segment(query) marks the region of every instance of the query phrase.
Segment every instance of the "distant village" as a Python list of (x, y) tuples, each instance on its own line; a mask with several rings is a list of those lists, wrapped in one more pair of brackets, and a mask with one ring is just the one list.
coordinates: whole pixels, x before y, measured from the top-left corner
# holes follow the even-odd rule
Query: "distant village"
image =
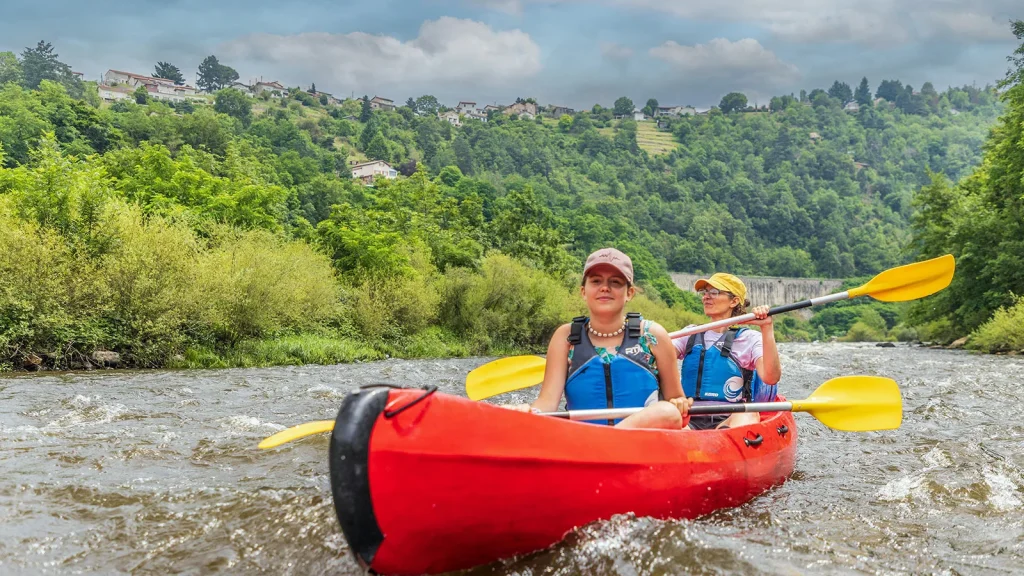
[[(208, 101), (208, 96), (190, 85), (178, 85), (172, 80), (110, 69), (104, 73), (98, 85), (99, 96), (106, 101), (132, 100), (140, 86), (145, 89), (149, 97), (169, 102)], [(532, 120), (541, 115), (558, 118), (564, 115), (573, 116), (577, 111), (570, 107), (552, 104), (541, 106), (531, 99), (519, 100), (509, 105), (488, 104), (480, 108), (474, 101), (461, 101), (453, 108), (442, 106), (437, 113), (438, 118), (457, 127), (468, 121), (486, 122), (494, 114), (514, 115), (521, 119)], [(656, 120), (659, 128), (667, 127), (668, 118), (707, 114), (708, 109), (700, 110), (692, 106), (657, 106), (652, 117), (636, 107), (631, 114), (616, 114), (615, 119), (627, 118), (637, 121)], [(384, 160), (371, 160), (351, 165), (352, 177), (370, 185), (377, 178), (397, 178), (397, 170)], [(280, 98), (287, 96), (291, 90), (278, 82), (259, 79), (247, 84), (235, 81), (228, 86), (251, 97)], [(368, 101), (372, 110), (391, 111), (397, 108), (393, 100), (375, 95)], [(330, 105), (339, 105), (344, 102), (329, 93), (318, 91), (311, 87), (307, 92)], [(848, 102), (843, 109), (856, 114), (860, 106), (855, 102)], [(822, 138), (812, 131), (810, 137), (814, 142)], [(751, 111), (768, 110), (768, 106), (755, 107)], [(75, 72), (76, 77), (82, 78), (81, 73)]]

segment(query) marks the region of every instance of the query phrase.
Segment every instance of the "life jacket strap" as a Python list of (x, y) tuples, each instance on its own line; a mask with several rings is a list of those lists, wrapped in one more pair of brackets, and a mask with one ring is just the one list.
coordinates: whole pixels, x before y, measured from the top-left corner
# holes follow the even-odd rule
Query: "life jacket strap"
[(574, 346), (579, 345), (582, 341), (582, 337), (584, 328), (588, 319), (589, 318), (585, 316), (574, 317), (570, 329), (570, 333), (567, 339), (568, 343)]
[(741, 329), (733, 328), (726, 331), (721, 349), (721, 356), (725, 357), (730, 356), (734, 340), (739, 333)]
[(631, 312), (626, 314), (627, 332), (630, 339), (638, 339), (641, 335), (641, 327), (642, 323), (641, 314), (636, 312)]
[(703, 332), (695, 335), (690, 336), (684, 349), (683, 356), (684, 358), (689, 355), (693, 348), (697, 339), (700, 338), (702, 347), (703, 345)]

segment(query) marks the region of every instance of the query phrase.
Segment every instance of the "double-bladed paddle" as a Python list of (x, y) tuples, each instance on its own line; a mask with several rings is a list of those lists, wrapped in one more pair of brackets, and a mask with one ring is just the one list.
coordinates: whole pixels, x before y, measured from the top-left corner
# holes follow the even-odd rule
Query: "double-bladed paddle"
[[(845, 376), (831, 379), (822, 384), (807, 399), (795, 401), (704, 405), (693, 406), (688, 412), (692, 415), (723, 414), (741, 412), (772, 412), (777, 411), (808, 412), (823, 424), (835, 430), (848, 431), (873, 431), (899, 428), (902, 420), (902, 401), (898, 386), (893, 379), (875, 376)], [(335, 420), (323, 420), (302, 424), (279, 432), (265, 439), (257, 446), (261, 449), (269, 449), (311, 435), (333, 430)], [(623, 408), (619, 409), (584, 410), (542, 413), (539, 415), (573, 420), (616, 419), (638, 412), (643, 408)]]
[[(897, 267), (881, 272), (864, 285), (847, 291), (774, 307), (768, 311), (769, 316), (822, 304), (869, 295), (877, 300), (889, 302), (908, 301), (928, 296), (945, 288), (950, 284), (955, 270), (955, 259), (948, 254), (941, 257)], [(537, 385), (543, 381), (545, 366), (545, 358), (533, 355), (506, 357), (480, 366), (469, 373), (466, 382), (466, 394), (472, 400), (485, 399), (496, 395)], [(742, 315), (684, 329), (668, 334), (674, 339), (718, 328), (746, 323), (757, 317), (752, 313)]]

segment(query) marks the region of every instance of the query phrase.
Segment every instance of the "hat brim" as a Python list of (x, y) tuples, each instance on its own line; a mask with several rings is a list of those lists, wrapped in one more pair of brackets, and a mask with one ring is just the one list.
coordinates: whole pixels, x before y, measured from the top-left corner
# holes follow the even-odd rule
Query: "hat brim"
[(724, 292), (732, 293), (733, 292), (722, 284), (716, 283), (708, 279), (700, 279), (695, 282), (694, 287), (695, 292), (707, 288), (705, 287), (710, 286)]
[(583, 276), (585, 277), (592, 272), (596, 270), (603, 269), (616, 272), (631, 283), (633, 282), (632, 278), (622, 269), (617, 265), (607, 262), (597, 262), (584, 269)]

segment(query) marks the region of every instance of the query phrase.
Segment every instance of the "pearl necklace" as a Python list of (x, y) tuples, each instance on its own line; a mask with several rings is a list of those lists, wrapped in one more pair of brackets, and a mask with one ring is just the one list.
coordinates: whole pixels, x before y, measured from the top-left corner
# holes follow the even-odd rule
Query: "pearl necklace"
[(592, 334), (598, 337), (605, 338), (609, 338), (617, 336), (623, 332), (625, 328), (627, 323), (624, 318), (622, 325), (619, 329), (614, 332), (610, 333), (601, 333), (594, 330), (588, 321), (588, 331)]

